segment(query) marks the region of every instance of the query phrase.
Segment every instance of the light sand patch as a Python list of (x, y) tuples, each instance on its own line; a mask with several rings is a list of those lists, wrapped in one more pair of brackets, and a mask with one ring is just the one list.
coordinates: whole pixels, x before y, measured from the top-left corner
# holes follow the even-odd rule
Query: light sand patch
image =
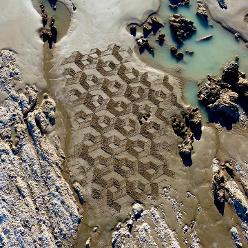
[(1, 11), (0, 20), (0, 31), (1, 35), (0, 44), (0, 49), (7, 48), (13, 49), (18, 54), (17, 58), (22, 72), (24, 81), (31, 83), (36, 83), (40, 86), (45, 86), (45, 84), (42, 73), (42, 43), (39, 38), (37, 32), (36, 32), (40, 26), (40, 16), (35, 11), (30, 0), (21, 1), (17, 0), (9, 0), (7, 1), (0, 1), (0, 7)]
[(227, 5), (227, 9), (221, 9), (219, 5), (217, 0), (208, 0), (204, 1), (206, 2), (210, 12), (213, 19), (221, 24), (232, 32), (235, 33), (237, 32), (241, 34), (242, 37), (246, 40), (248, 40), (248, 33), (247, 22), (245, 22), (245, 17), (248, 12), (248, 4), (247, 0), (241, 0), (231, 1), (233, 0), (226, 1)]

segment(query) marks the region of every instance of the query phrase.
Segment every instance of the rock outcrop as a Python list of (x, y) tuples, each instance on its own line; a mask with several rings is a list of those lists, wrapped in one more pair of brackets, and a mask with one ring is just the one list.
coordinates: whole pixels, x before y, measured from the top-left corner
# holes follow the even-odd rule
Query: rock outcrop
[(180, 117), (172, 117), (172, 121), (171, 119), (173, 129), (176, 135), (183, 139), (182, 143), (178, 145), (179, 153), (183, 161), (186, 166), (190, 166), (192, 164), (191, 157), (192, 149), (193, 151), (193, 146), (194, 138), (199, 140), (201, 136), (202, 119), (201, 114), (198, 108), (192, 108), (190, 107), (184, 111), (182, 111), (182, 116)]
[(175, 10), (182, 6), (189, 6), (190, 4), (190, 0), (170, 0), (171, 3), (169, 5), (170, 8), (174, 10)]
[(200, 89), (198, 93), (198, 98), (201, 103), (205, 106), (208, 112), (210, 121), (216, 122), (221, 124), (222, 126), (226, 126), (227, 128), (231, 128), (232, 124), (238, 122), (240, 117), (239, 108), (240, 104), (245, 110), (247, 106), (244, 101), (247, 97), (248, 93), (248, 81), (246, 78), (245, 74), (239, 71), (239, 66), (237, 62), (233, 61), (224, 67), (223, 72), (221, 78), (216, 78), (209, 76), (207, 80)]
[(208, 14), (207, 9), (204, 3), (200, 0), (198, 0), (197, 3), (197, 5), (196, 14), (200, 17), (205, 21), (208, 21)]
[(33, 86), (25, 86), (20, 77), (20, 72), (15, 63), (15, 56), (13, 52), (5, 50), (0, 52), (0, 92), (6, 96), (0, 103), (0, 163), (1, 167), (0, 180), (0, 189), (1, 195), (0, 206), (1, 210), (0, 217), (0, 226), (1, 230), (0, 243), (1, 247), (70, 247), (76, 234), (80, 220), (76, 204), (69, 186), (63, 178), (60, 169), (65, 158), (60, 146), (58, 137), (54, 134), (55, 116), (56, 107), (54, 102), (46, 93), (39, 104), (38, 97), (38, 90)]
[(174, 14), (169, 18), (169, 22), (171, 30), (176, 39), (179, 43), (183, 43), (186, 39), (190, 38), (196, 31), (196, 27), (195, 27), (193, 22), (184, 17), (183, 15), (179, 14)]
[[(229, 161), (223, 162), (223, 163), (216, 159), (214, 159), (212, 164), (213, 176), (213, 191), (214, 199), (216, 206), (222, 215), (224, 214), (225, 203), (229, 203), (233, 208), (237, 215), (240, 219), (241, 223), (240, 225), (243, 230), (242, 234), (247, 238), (248, 222), (248, 202), (246, 196), (242, 191), (240, 187), (234, 178), (235, 170), (234, 172), (233, 163), (235, 162)], [(242, 243), (241, 243), (239, 235), (236, 228), (231, 228), (231, 234), (234, 241), (237, 246), (238, 247), (242, 247)]]
[[(135, 248), (142, 247), (155, 247), (180, 248), (179, 243), (173, 231), (169, 227), (157, 209), (153, 207), (150, 209), (144, 210), (144, 207), (138, 203), (134, 204), (130, 219), (125, 223), (119, 223), (116, 228), (117, 230), (113, 232), (112, 239), (112, 248), (131, 247)], [(140, 213), (138, 220), (135, 216), (137, 212)], [(132, 223), (132, 228), (130, 232), (130, 223)]]

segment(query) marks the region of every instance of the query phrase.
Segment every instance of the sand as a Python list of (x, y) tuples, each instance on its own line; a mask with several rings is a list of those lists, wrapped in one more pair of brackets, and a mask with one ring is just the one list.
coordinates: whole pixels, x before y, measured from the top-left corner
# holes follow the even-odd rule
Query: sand
[(1, 8), (0, 23), (1, 23), (0, 28), (1, 37), (0, 42), (0, 49), (7, 48), (13, 49), (18, 55), (18, 64), (20, 65), (23, 76), (24, 81), (30, 83), (36, 83), (40, 86), (45, 86), (45, 84), (42, 73), (42, 62), (43, 52), (42, 43), (38, 36), (37, 30), (40, 26), (40, 17), (37, 12), (33, 9), (32, 5), (31, 0), (20, 1), (18, 0), (10, 0), (6, 1), (0, 1), (0, 10)]
[(64, 57), (69, 57), (73, 51), (88, 52), (93, 47), (97, 47), (100, 49), (105, 49), (110, 43), (117, 43), (125, 47), (134, 47), (134, 41), (131, 36), (127, 35), (126, 28), (127, 23), (137, 21), (141, 21), (148, 17), (146, 16), (159, 8), (160, 2), (159, 0), (138, 0), (134, 1), (130, 0), (102, 0), (104, 1), (93, 0), (89, 1), (85, 0), (77, 0), (73, 1), (77, 8), (77, 9), (74, 13), (72, 10), (71, 0), (62, 0), (71, 10), (73, 14), (70, 28), (67, 35), (58, 43), (54, 52), (55, 58), (54, 62), (55, 66), (55, 72), (56, 72)]
[[(72, 123), (68, 126), (64, 133), (72, 132), (72, 136), (68, 138), (70, 175), (72, 181), (79, 181), (84, 187), (87, 202), (84, 207), (84, 223), (88, 229), (84, 226), (80, 229), (78, 243), (80, 248), (96, 224), (100, 225), (97, 241), (99, 241), (99, 247), (104, 247), (106, 240), (110, 241), (109, 237), (116, 222), (127, 216), (128, 208), (133, 201), (142, 198), (147, 205), (151, 204), (158, 205), (161, 191), (165, 185), (171, 184), (180, 202), (184, 199), (188, 190), (195, 188), (194, 193), (197, 199), (192, 211), (192, 200), (187, 204), (184, 200), (185, 210), (194, 212), (187, 213), (182, 222), (174, 220), (175, 213), (168, 217), (167, 221), (178, 233), (182, 233), (182, 225), (197, 219), (197, 229), (203, 244), (214, 244), (219, 238), (216, 234), (219, 230), (224, 238), (228, 235), (228, 229), (233, 223), (227, 219), (232, 215), (228, 213), (225, 219), (221, 219), (212, 203), (210, 163), (216, 152), (215, 128), (204, 128), (202, 140), (195, 143), (195, 151), (193, 157), (193, 165), (190, 169), (183, 167), (177, 152), (177, 139), (168, 124), (169, 116), (164, 118), (163, 114), (168, 115), (180, 110), (181, 96), (180, 82), (170, 75), (167, 84), (162, 81), (163, 75), (160, 71), (149, 67), (130, 54), (128, 48), (133, 48), (135, 43), (131, 36), (126, 33), (126, 25), (130, 22), (141, 22), (151, 13), (158, 9), (160, 1), (156, 0), (90, 0), (74, 0), (77, 10), (72, 15), (72, 21), (67, 35), (58, 42), (54, 51), (54, 71), (58, 76), (54, 89), (61, 89), (65, 80), (61, 73), (65, 68), (77, 70), (77, 76), (72, 79), (68, 77), (67, 84), (63, 91), (59, 91), (65, 110), (69, 116), (67, 121)], [(33, 8), (30, 1), (21, 2), (17, 0), (11, 0), (7, 3), (1, 4), (4, 8), (3, 16), (4, 22), (13, 23), (13, 29), (19, 34), (19, 30), (23, 30), (18, 40), (13, 38), (7, 27), (1, 26), (0, 30), (5, 34), (6, 39), (0, 42), (1, 47), (9, 46), (17, 51), (24, 74), (24, 79), (31, 82), (42, 82), (43, 73), (42, 56), (43, 44), (35, 34), (40, 25), (40, 18)], [(135, 108), (141, 108), (145, 103), (153, 109), (154, 113), (158, 108), (166, 110), (152, 115), (151, 124), (145, 124), (137, 134), (132, 132), (138, 125), (138, 114)], [(84, 58), (68, 63), (62, 67), (61, 61), (76, 51), (87, 54)], [(141, 171), (135, 167), (134, 175), (126, 176), (130, 171), (127, 166), (122, 167), (124, 159), (147, 169)], [(216, 21), (221, 19), (221, 10), (215, 10), (215, 2), (208, 0), (211, 13), (216, 15)], [(140, 77), (147, 71), (151, 77), (151, 83), (158, 77), (157, 88)], [(105, 48), (112, 43), (121, 45), (120, 51), (113, 53), (114, 47)], [(168, 94), (168, 102), (160, 99), (163, 94), (157, 97), (160, 90)], [(153, 168), (153, 159), (158, 165), (168, 160), (168, 166)], [(82, 69), (77, 68), (76, 62), (83, 63), (90, 62), (88, 66)], [(118, 86), (114, 81), (125, 88), (127, 85), (131, 88), (118, 93)], [(104, 77), (105, 81), (100, 81), (94, 84), (95, 77)], [(71, 0), (62, 0), (71, 9)], [(79, 79), (83, 73), (87, 74), (88, 80)], [(126, 68), (125, 72), (119, 74), (119, 67)], [(123, 61), (118, 57), (119, 52), (124, 57)], [(98, 199), (97, 194), (102, 194), (104, 198)], [(156, 149), (148, 147), (151, 142)], [(160, 193), (155, 191), (158, 184)], [(149, 90), (150, 94), (148, 100), (146, 94)], [(101, 49), (90, 52), (92, 48)], [(102, 174), (98, 174), (98, 166)], [(167, 214), (169, 210), (163, 206)], [(230, 247), (228, 239), (226, 247)], [(225, 17), (227, 22), (233, 23)], [(179, 240), (183, 244), (183, 237)], [(132, 81), (129, 86), (129, 77)], [(103, 69), (110, 70), (105, 73)], [(226, 240), (221, 240), (223, 245)], [(98, 61), (106, 61), (102, 64)], [(223, 232), (223, 226), (227, 226)], [(199, 211), (198, 205), (202, 207)], [(130, 151), (134, 156), (129, 155)], [(164, 171), (160, 172), (161, 167)]]
[(231, 31), (235, 33), (237, 32), (241, 34), (242, 38), (247, 41), (248, 41), (248, 23), (244, 21), (244, 17), (248, 12), (248, 4), (247, 0), (235, 0), (237, 1), (228, 0), (226, 1), (227, 7), (227, 9), (221, 9), (219, 5), (218, 4), (217, 0), (206, 0), (205, 2), (207, 3), (208, 7), (213, 19), (218, 22)]
[[(129, 45), (132, 43), (132, 39), (126, 35), (126, 23), (128, 22), (142, 20), (147, 17), (148, 14), (157, 10), (160, 2), (159, 0), (138, 0), (134, 1), (130, 0), (101, 0), (103, 1), (95, 0), (88, 1), (84, 0), (75, 0), (74, 2), (77, 7), (77, 11), (73, 13), (71, 28), (67, 36), (62, 40), (58, 46), (59, 51), (68, 55), (75, 50), (86, 51), (93, 47), (105, 48), (106, 45), (117, 41), (125, 45)], [(64, 0), (64, 1), (70, 7), (70, 1)]]

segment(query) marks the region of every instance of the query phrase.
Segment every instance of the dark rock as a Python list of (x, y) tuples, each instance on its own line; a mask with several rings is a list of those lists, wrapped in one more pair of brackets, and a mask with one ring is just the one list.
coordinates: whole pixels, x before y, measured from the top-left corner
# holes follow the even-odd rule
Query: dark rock
[(161, 32), (160, 31), (157, 39), (156, 41), (159, 43), (160, 47), (161, 46), (164, 44), (165, 40), (165, 34)]
[(177, 49), (177, 48), (173, 46), (173, 47), (170, 48), (170, 51), (172, 55), (176, 55), (178, 50)]
[(213, 188), (214, 202), (218, 210), (222, 215), (224, 214), (225, 200), (225, 184), (224, 186), (225, 181), (225, 177), (222, 171), (220, 170), (219, 170), (215, 172), (213, 176)]
[(198, 98), (201, 103), (206, 106), (213, 103), (219, 99), (220, 95), (221, 88), (217, 83), (215, 79), (211, 77), (208, 77), (208, 81), (201, 87), (198, 93)]
[(169, 7), (173, 10), (177, 10), (179, 6), (175, 4), (169, 4)]
[(169, 18), (170, 27), (173, 34), (175, 38), (179, 43), (183, 43), (186, 39), (190, 38), (196, 31), (196, 27), (195, 27), (193, 22), (187, 19), (182, 15), (178, 14), (175, 14)]
[(205, 106), (209, 116), (209, 120), (213, 122), (219, 123), (223, 126), (226, 126), (227, 128), (231, 128), (231, 125), (239, 120), (239, 108), (237, 104), (238, 98), (238, 94), (225, 86), (227, 85), (222, 84), (221, 80), (215, 79), (209, 76), (207, 81), (200, 89), (198, 93), (198, 98), (201, 103)]
[(224, 164), (223, 162), (223, 167), (226, 171), (231, 177), (234, 177), (234, 171), (235, 171), (232, 163), (230, 162), (225, 162)]
[(234, 102), (236, 102), (238, 98), (238, 94), (230, 90), (226, 89), (221, 91), (221, 93), (220, 97), (215, 103), (208, 105), (208, 108), (210, 121), (217, 122), (221, 124), (223, 126), (230, 127), (231, 124), (239, 121), (239, 115), (240, 117), (239, 110), (239, 106)]
[(218, 2), (219, 6), (223, 9), (227, 9), (227, 4), (226, 6), (225, 0), (218, 0)]
[(159, 30), (161, 28), (164, 26), (162, 22), (161, 22), (157, 16), (151, 16), (148, 20), (148, 22), (147, 23), (151, 26), (153, 34), (156, 34)]
[(193, 140), (193, 135), (189, 130), (186, 135), (186, 137), (181, 144), (178, 145), (179, 153), (185, 166), (191, 166), (192, 164), (191, 154), (193, 149), (193, 144), (194, 138)]
[(137, 39), (137, 44), (139, 48), (139, 51), (141, 54), (146, 50), (153, 55), (154, 51), (154, 50), (150, 45), (147, 39), (143, 38), (139, 38), (141, 39)]
[(144, 38), (147, 38), (150, 34), (152, 31), (152, 26), (150, 26), (150, 25), (146, 23), (146, 24), (143, 25), (143, 32)]
[(195, 138), (199, 140), (201, 136), (202, 130), (201, 132), (202, 122), (202, 117), (200, 112), (198, 108), (194, 108), (190, 107), (185, 111), (183, 111), (182, 116), (184, 117), (186, 126), (190, 128), (190, 129), (194, 135)]
[(183, 119), (176, 117), (172, 117), (171, 122), (172, 120), (172, 127), (176, 135), (182, 138), (183, 139), (182, 143), (178, 145), (179, 153), (185, 166), (191, 166), (192, 164), (191, 153), (193, 149), (193, 146), (194, 138), (193, 134), (190, 130), (186, 125)]
[(50, 27), (53, 27), (55, 23), (55, 18), (53, 17), (51, 17), (50, 22)]
[(185, 51), (185, 55), (186, 54), (190, 56), (192, 56), (194, 53), (194, 51), (186, 49)]
[(46, 26), (48, 21), (48, 17), (46, 13), (42, 13), (41, 18), (42, 16), (42, 24), (44, 28)]
[(52, 26), (50, 30), (52, 35), (52, 36), (51, 39), (52, 37), (52, 42), (55, 43), (57, 42), (57, 28), (54, 26)]
[(208, 21), (208, 15), (207, 8), (206, 8), (204, 3), (202, 1), (198, 0), (197, 3), (197, 9), (196, 11), (198, 12), (196, 12), (199, 17), (203, 19), (202, 20), (206, 21), (207, 23)]
[(84, 204), (85, 200), (84, 199), (83, 193), (81, 185), (77, 182), (76, 181), (73, 185), (73, 188), (78, 197), (79, 201), (81, 205)]
[(185, 6), (189, 6), (190, 4), (190, 0), (170, 0), (170, 2), (169, 6), (173, 8), (171, 9), (177, 9), (178, 7)]
[(233, 61), (234, 62), (229, 63), (226, 67), (225, 65), (222, 76), (222, 79), (224, 82), (232, 85), (238, 82), (239, 80), (239, 67), (238, 63)]
[(182, 52), (178, 52), (176, 55), (176, 59), (180, 61), (181, 60), (183, 60), (184, 56), (184, 54)]
[(137, 33), (137, 29), (135, 25), (131, 25), (130, 28), (130, 34), (135, 37)]

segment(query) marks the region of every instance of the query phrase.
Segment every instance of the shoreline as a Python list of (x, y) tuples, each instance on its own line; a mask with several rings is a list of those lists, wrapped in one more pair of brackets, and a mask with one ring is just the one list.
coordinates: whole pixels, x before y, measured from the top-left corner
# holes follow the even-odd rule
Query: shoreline
[(234, 34), (239, 33), (244, 41), (248, 43), (248, 30), (247, 28), (248, 24), (244, 20), (245, 14), (247, 14), (248, 10), (248, 2), (245, 0), (239, 0), (234, 2), (230, 1), (228, 1), (227, 5), (228, 5), (226, 10), (221, 9), (218, 4), (219, 3), (215, 0), (208, 0), (205, 2), (211, 15), (212, 19), (230, 32)]

